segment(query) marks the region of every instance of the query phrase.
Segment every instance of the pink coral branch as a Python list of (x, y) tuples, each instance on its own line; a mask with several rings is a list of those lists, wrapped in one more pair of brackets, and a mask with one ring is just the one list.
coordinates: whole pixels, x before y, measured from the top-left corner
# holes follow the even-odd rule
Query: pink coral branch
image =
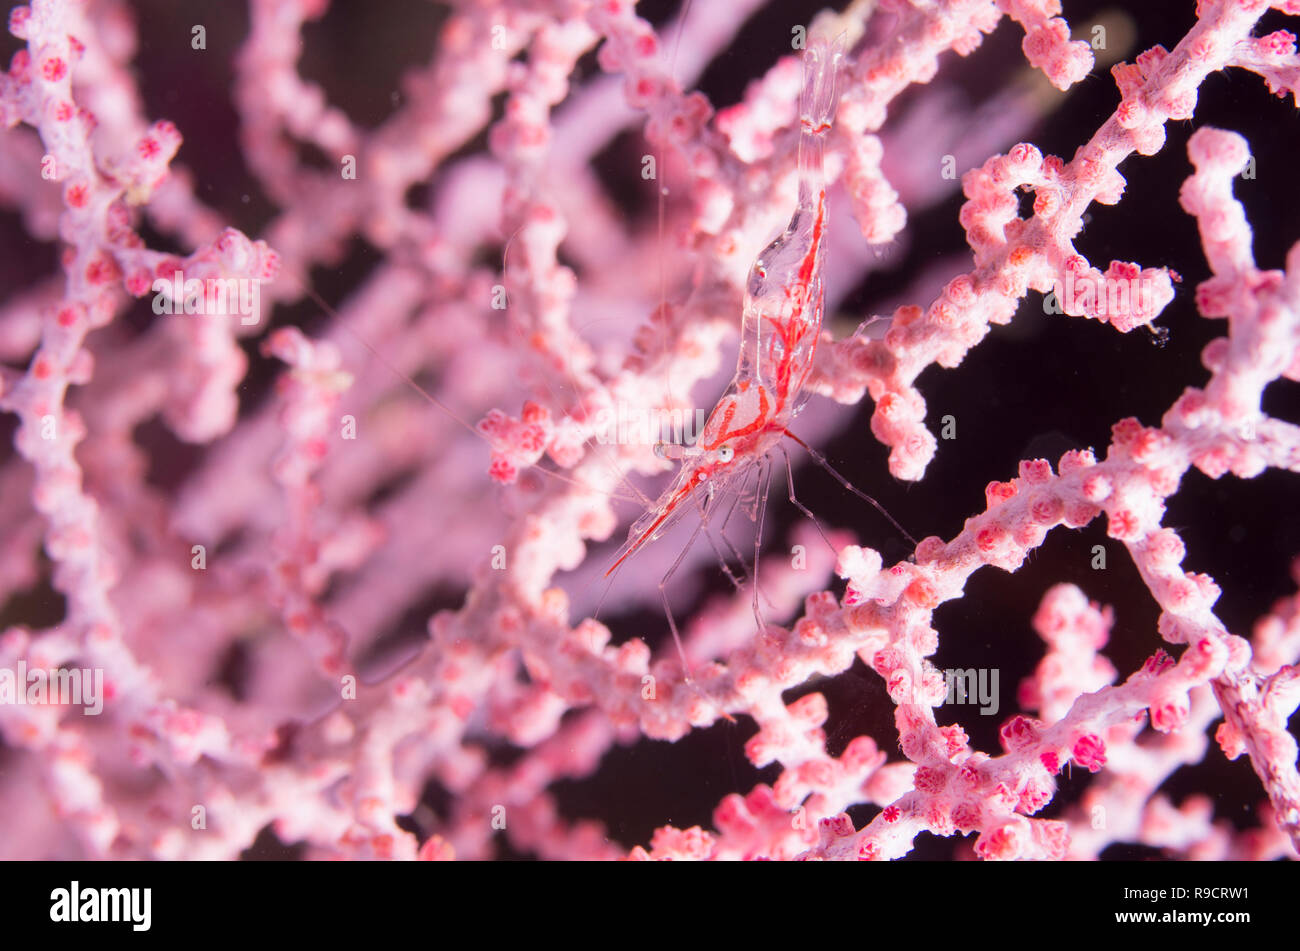
[[(199, 171), (178, 166), (184, 122), (149, 121), (135, 78), (136, 26), (121, 0), (36, 0), (11, 12), (9, 31), (25, 44), (0, 78), (0, 198), (35, 242), (60, 242), (60, 274), (38, 278), (0, 303), (0, 408), (15, 417), (14, 457), (0, 461), (0, 591), (6, 599), (0, 670), (87, 667), (104, 672), (105, 716), (94, 720), (70, 703), (0, 703), (0, 735), (22, 765), (0, 778), (0, 802), (23, 801), (36, 774), (62, 823), (8, 838), (13, 855), (234, 858), (266, 829), (315, 858), (484, 858), (508, 847), (544, 858), (760, 859), (895, 858), (911, 852), (920, 833), (968, 837), (979, 858), (1096, 858), (1115, 843), (1141, 843), (1193, 858), (1293, 856), (1300, 839), (1300, 777), (1288, 722), (1300, 702), (1295, 596), (1261, 619), (1249, 643), (1215, 614), (1219, 584), (1185, 568), (1186, 543), (1165, 515), (1193, 468), (1212, 479), (1300, 472), (1300, 427), (1265, 408), (1267, 386), (1300, 379), (1300, 243), (1278, 271), (1259, 268), (1233, 180), (1253, 165), (1244, 137), (1204, 125), (1187, 142), (1194, 170), (1180, 191), (1212, 273), (1194, 289), (1200, 315), (1226, 321), (1202, 354), (1209, 380), (1183, 390), (1155, 425), (1119, 419), (1106, 449), (1024, 460), (948, 541), (932, 535), (894, 565), (847, 534), (796, 528), (788, 558), (770, 540), (751, 569), (767, 622), (759, 626), (747, 584), (683, 617), (688, 663), (628, 631), (677, 554), (666, 539), (626, 564), (608, 601), (600, 585), (631, 477), (665, 472), (649, 441), (619, 437), (619, 411), (682, 412), (729, 361), (750, 262), (788, 218), (797, 186), (799, 57), (786, 54), (721, 111), (693, 83), (761, 4), (700, 0), (659, 31), (627, 0), (453, 4), (426, 56), (405, 74), (391, 114), (367, 126), (300, 65), (306, 25), (334, 14), (322, 0), (250, 0), (249, 34), (232, 57), (241, 161), (274, 208), (258, 241), (229, 225)], [(1169, 123), (1190, 121), (1207, 77), (1234, 66), (1300, 103), (1293, 34), (1253, 35), (1265, 11), (1300, 15), (1296, 0), (1202, 0), (1186, 36), (1112, 68), (1121, 101), (1067, 160), (1005, 135), (1029, 122), (1033, 107), (1013, 97), (1003, 124), (947, 117), (926, 88), (957, 55), (970, 58), (1005, 19), (1040, 85), (1074, 90), (1095, 62), (1053, 0), (878, 0), (794, 28), (844, 34), (850, 47), (829, 147), (832, 271), (857, 281), (871, 245), (907, 238), (911, 214), (958, 186), (922, 181), (905, 154), (932, 130), (894, 122), (913, 103), (962, 154), (988, 144), (960, 181), (968, 261), (911, 287), (881, 333), (823, 339), (811, 388), (843, 405), (872, 398), (871, 428), (898, 479), (923, 480), (940, 444), (926, 425), (925, 370), (956, 367), (1035, 290), (1063, 314), (1131, 333), (1173, 308), (1182, 276), (1156, 260), (1091, 262), (1076, 247), (1094, 205), (1119, 205), (1130, 187), (1120, 163), (1161, 151)], [(949, 683), (936, 665), (942, 605), (962, 599), (980, 567), (1017, 571), (1059, 528), (1083, 528), (1102, 515), (1157, 605), (1165, 648), (1123, 674), (1107, 654), (1116, 616), (1072, 585), (1051, 587), (1033, 619), (1047, 650), (1000, 730), (1001, 752), (979, 751), (960, 722), (938, 725)], [(608, 817), (573, 817), (564, 789), (604, 773), (624, 745), (673, 740), (718, 724), (767, 775), (721, 798), (709, 828), (661, 825), (643, 845), (613, 842)], [(1173, 804), (1161, 787), (1178, 768), (1219, 755), (1248, 757), (1267, 799), (1253, 828), (1234, 831), (1199, 794)], [(895, 731), (831, 730), (843, 713), (814, 682), (860, 664), (891, 703)], [(286, 315), (359, 237), (379, 256), (319, 332)], [(604, 150), (629, 130), (649, 212), (637, 214), (602, 179)], [(67, 604), (59, 620), (28, 620), (20, 601), (45, 578)], [(1082, 801), (1045, 820), (1064, 769), (1090, 776)], [(256, 292), (252, 311), (231, 306), (235, 288)], [(410, 382), (441, 408), (411, 409)], [(878, 809), (858, 828), (849, 809)], [(275, 357), (279, 383), (261, 399)], [(834, 231), (852, 213), (857, 235)]]

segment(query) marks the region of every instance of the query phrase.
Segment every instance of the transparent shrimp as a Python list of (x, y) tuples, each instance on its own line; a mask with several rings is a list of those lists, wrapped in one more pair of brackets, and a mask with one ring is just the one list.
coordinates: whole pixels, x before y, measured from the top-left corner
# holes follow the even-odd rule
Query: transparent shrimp
[(788, 433), (786, 428), (808, 399), (804, 384), (811, 369), (821, 331), (824, 301), (823, 281), (826, 198), (823, 165), (824, 142), (836, 109), (836, 75), (843, 54), (841, 45), (815, 42), (804, 53), (804, 81), (800, 95), (799, 181), (797, 206), (786, 230), (761, 252), (751, 268), (744, 294), (741, 342), (736, 373), (709, 416), (694, 447), (660, 444), (655, 450), (663, 457), (683, 461), (675, 478), (655, 503), (632, 526), (623, 552), (605, 574), (611, 575), (629, 556), (662, 533), (687, 507), (685, 503), (703, 493), (708, 500), (751, 474)]
[[(830, 468), (829, 463), (786, 429), (811, 395), (804, 389), (821, 335), (824, 303), (823, 279), (827, 209), (823, 161), (825, 141), (837, 107), (836, 80), (843, 54), (842, 40), (813, 42), (804, 53), (804, 77), (800, 96), (799, 177), (797, 204), (786, 230), (760, 253), (751, 268), (744, 293), (740, 350), (735, 375), (708, 417), (697, 441), (691, 446), (659, 443), (656, 453), (683, 463), (669, 486), (633, 525), (618, 558), (604, 574), (610, 576), (635, 552), (659, 536), (687, 510), (697, 510), (701, 521), (659, 585), (660, 592), (687, 683), (693, 682), (691, 667), (667, 597), (666, 585), (706, 523), (718, 499), (754, 479), (760, 500), (766, 497), (771, 471), (767, 461), (785, 436), (790, 436), (852, 491), (876, 505)], [(757, 579), (757, 556), (762, 537), (763, 507), (759, 502), (752, 601), (757, 622), (762, 626)]]

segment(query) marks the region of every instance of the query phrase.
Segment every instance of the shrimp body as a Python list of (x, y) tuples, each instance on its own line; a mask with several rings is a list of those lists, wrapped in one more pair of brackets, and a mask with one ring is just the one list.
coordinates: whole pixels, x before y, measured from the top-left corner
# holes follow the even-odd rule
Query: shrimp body
[(843, 51), (837, 46), (816, 42), (804, 52), (805, 75), (800, 97), (799, 186), (797, 206), (785, 231), (762, 251), (750, 269), (745, 289), (740, 350), (735, 376), (712, 410), (694, 447), (665, 446), (661, 454), (684, 461), (675, 478), (652, 507), (631, 527), (624, 552), (605, 574), (610, 575), (627, 557), (661, 532), (692, 496), (703, 488), (710, 497), (757, 465), (785, 435), (787, 426), (809, 398), (803, 387), (811, 368), (822, 326), (824, 298), (823, 282), (826, 199), (823, 166), (824, 143), (836, 108), (835, 77)]

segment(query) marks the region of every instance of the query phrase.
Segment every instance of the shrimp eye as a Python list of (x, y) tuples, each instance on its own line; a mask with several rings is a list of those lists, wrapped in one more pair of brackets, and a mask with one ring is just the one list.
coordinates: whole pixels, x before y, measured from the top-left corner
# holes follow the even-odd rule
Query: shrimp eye
[(734, 457), (734, 451), (732, 447), (728, 446), (723, 446), (718, 451), (718, 458), (723, 463), (729, 463)]

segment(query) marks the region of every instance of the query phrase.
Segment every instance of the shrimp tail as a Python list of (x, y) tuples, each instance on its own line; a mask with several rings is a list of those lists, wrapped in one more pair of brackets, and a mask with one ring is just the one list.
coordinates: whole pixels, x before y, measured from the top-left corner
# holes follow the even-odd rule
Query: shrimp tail
[(798, 148), (798, 157), (800, 177), (800, 205), (808, 205), (823, 191), (823, 160), (825, 139), (831, 128), (838, 107), (837, 78), (844, 54), (843, 38), (832, 41), (814, 40), (804, 52), (804, 74), (800, 97), (800, 134)]
[(836, 94), (837, 77), (844, 55), (844, 40), (842, 36), (833, 40), (817, 39), (809, 45), (804, 54), (804, 78), (800, 98), (800, 116), (802, 129), (815, 135), (824, 133), (830, 129), (838, 102)]

